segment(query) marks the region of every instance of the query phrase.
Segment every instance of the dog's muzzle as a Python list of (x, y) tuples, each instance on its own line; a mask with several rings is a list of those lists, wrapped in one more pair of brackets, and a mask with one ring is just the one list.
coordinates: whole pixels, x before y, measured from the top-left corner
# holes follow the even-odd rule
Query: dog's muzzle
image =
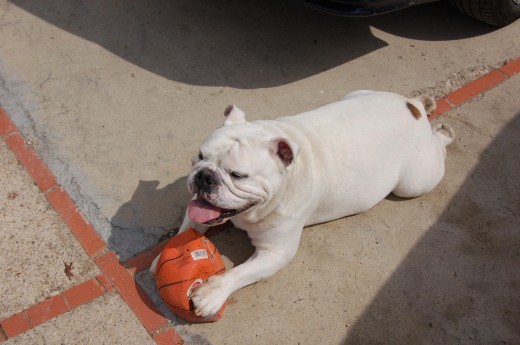
[(212, 171), (208, 169), (203, 169), (197, 173), (194, 177), (193, 182), (193, 193), (211, 193), (214, 187), (218, 185), (219, 179), (216, 174)]
[(220, 224), (232, 217), (249, 209), (254, 204), (250, 204), (236, 209), (229, 209), (220, 207), (212, 203), (212, 199), (222, 182), (221, 178), (215, 172), (210, 169), (202, 169), (195, 174), (191, 183), (191, 192), (198, 195), (188, 204), (188, 214), (191, 219), (199, 224), (214, 225)]

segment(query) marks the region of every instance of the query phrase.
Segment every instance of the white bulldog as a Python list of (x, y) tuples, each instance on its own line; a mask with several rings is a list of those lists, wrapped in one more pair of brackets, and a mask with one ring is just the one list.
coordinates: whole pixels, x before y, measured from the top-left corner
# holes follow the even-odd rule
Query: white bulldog
[[(191, 299), (199, 316), (208, 316), (216, 313), (233, 291), (273, 275), (289, 263), (297, 251), (303, 227), (366, 211), (391, 193), (401, 197), (417, 197), (432, 190), (444, 176), (446, 147), (454, 140), (454, 134), (450, 127), (439, 125), (432, 129), (426, 115), (435, 109), (435, 101), (429, 97), (408, 98), (388, 92), (356, 91), (339, 101), (302, 114), (271, 120), (247, 122), (244, 113), (234, 105), (226, 108), (224, 125), (209, 135), (201, 146), (199, 155), (193, 159), (193, 169), (188, 179), (188, 189), (195, 197), (190, 201), (180, 232), (192, 227), (204, 233), (209, 226), (222, 223), (229, 219), (237, 227), (247, 232), (256, 250), (246, 262), (208, 280), (192, 292)], [(156, 258), (150, 270), (155, 273)]]

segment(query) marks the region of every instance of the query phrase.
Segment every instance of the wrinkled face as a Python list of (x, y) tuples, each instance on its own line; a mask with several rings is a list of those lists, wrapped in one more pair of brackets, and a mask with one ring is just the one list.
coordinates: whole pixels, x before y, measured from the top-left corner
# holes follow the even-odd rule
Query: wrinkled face
[(255, 124), (243, 121), (236, 123), (229, 123), (213, 132), (204, 142), (200, 148), (198, 156), (193, 158), (193, 168), (188, 180), (188, 188), (191, 193), (196, 194), (196, 198), (192, 200), (188, 206), (188, 215), (194, 221), (201, 224), (214, 225), (219, 224), (239, 214), (246, 214), (269, 203), (284, 183), (287, 173), (287, 169), (293, 158), (293, 153), (286, 139), (274, 138)]

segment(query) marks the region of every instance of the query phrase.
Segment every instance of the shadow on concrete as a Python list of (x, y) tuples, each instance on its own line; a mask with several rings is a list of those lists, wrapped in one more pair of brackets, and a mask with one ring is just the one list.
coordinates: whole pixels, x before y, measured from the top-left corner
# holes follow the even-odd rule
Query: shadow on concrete
[[(187, 189), (187, 175), (162, 188), (158, 188), (160, 181), (140, 181), (131, 199), (120, 207), (111, 219), (112, 231), (108, 241), (109, 248), (117, 253), (122, 261), (158, 243), (163, 241), (176, 234), (184, 216), (184, 206), (180, 209), (175, 205), (187, 205), (191, 197)], [(231, 226), (211, 236), (211, 239), (220, 251), (222, 255), (226, 257), (230, 266), (241, 263), (251, 256), (254, 250), (246, 233)]]
[(253, 255), (255, 249), (250, 240), (246, 232), (236, 228), (231, 223), (230, 226), (209, 237), (224, 258), (227, 268), (233, 267), (243, 263)]
[(129, 62), (171, 80), (192, 85), (215, 86), (227, 86), (245, 89), (271, 87), (293, 82), (318, 74), (386, 46), (387, 43), (374, 36), (371, 31), (371, 26), (396, 35), (422, 40), (452, 40), (484, 34), (494, 29), (459, 13), (444, 2), (423, 5), (372, 18), (343, 18), (311, 11), (286, 1), (268, 0), (234, 0), (220, 1), (198, 0), (105, 1), (59, 0), (52, 1), (22, 0), (10, 0), (13, 4), (66, 31), (95, 43)]
[(109, 248), (115, 251), (123, 261), (157, 243), (163, 235), (176, 232), (181, 223), (184, 212), (175, 205), (186, 205), (190, 198), (186, 185), (187, 176), (185, 176), (162, 188), (157, 188), (160, 181), (139, 181), (138, 186), (131, 199), (120, 207), (111, 220), (112, 230), (108, 242)]
[(443, 214), (407, 256), (347, 334), (343, 344), (520, 344), (520, 113), (503, 130), (482, 155), (480, 162), (466, 180)]

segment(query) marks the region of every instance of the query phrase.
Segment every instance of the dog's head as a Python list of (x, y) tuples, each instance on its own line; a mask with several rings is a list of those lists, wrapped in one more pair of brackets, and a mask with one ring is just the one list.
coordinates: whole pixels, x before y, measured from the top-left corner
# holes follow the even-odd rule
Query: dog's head
[(216, 225), (238, 215), (246, 216), (249, 221), (257, 222), (259, 213), (265, 214), (266, 208), (272, 207), (271, 202), (287, 183), (288, 174), (298, 153), (299, 149), (297, 145), (286, 138), (274, 136), (262, 127), (252, 122), (247, 122), (243, 111), (233, 105), (226, 108), (224, 125), (209, 135), (202, 144), (198, 156), (192, 158), (193, 168), (188, 180), (188, 190), (197, 196), (188, 204), (188, 215), (195, 222), (208, 225)]

